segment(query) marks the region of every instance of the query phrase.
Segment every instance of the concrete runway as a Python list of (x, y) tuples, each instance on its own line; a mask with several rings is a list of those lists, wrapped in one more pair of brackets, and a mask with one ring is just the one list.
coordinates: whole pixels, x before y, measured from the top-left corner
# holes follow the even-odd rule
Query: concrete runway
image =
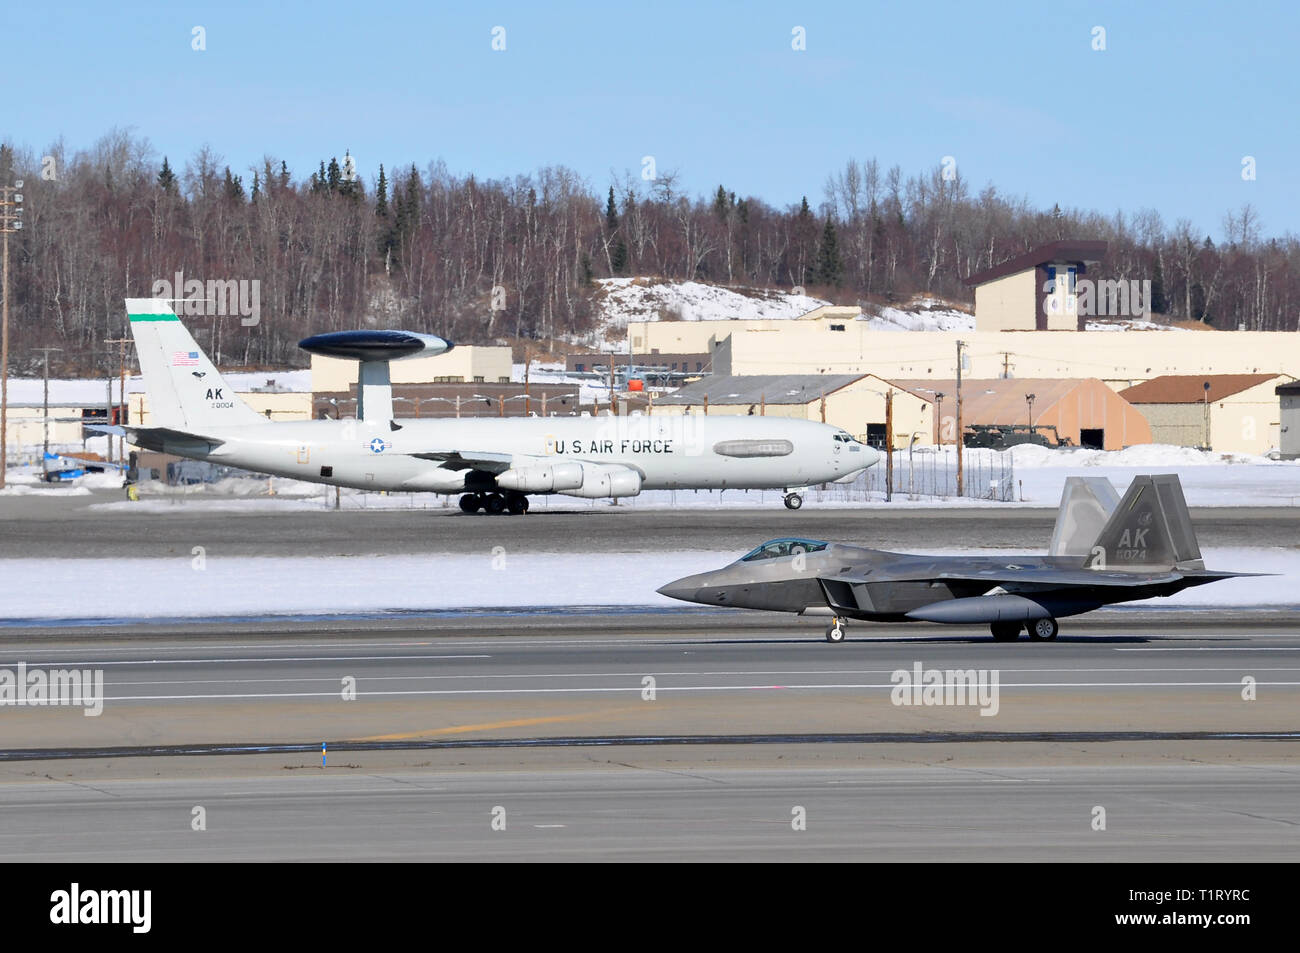
[[(5, 632), (0, 664), (101, 667), (108, 701), (100, 718), (55, 708), (0, 709), (0, 847), (14, 859), (450, 859), (1297, 860), (1300, 848), (1300, 633), (1293, 618), (1186, 619), (1159, 613), (1097, 613), (1054, 643), (997, 644), (973, 629), (857, 627), (854, 641), (835, 646), (819, 641), (820, 628), (761, 614), (684, 613), (601, 617), (484, 617), (319, 624), (141, 628), (106, 639), (79, 632)], [(918, 662), (926, 668), (996, 669), (1000, 677), (998, 714), (984, 717), (975, 706), (902, 707), (890, 703), (891, 672)], [(301, 747), (244, 755), (151, 754), (162, 746), (296, 743)], [(195, 805), (207, 809), (208, 831), (189, 829)], [(1241, 678), (1257, 679), (1257, 701), (1241, 700)], [(347, 675), (356, 679), (357, 700), (344, 701), (339, 688)], [(1107, 830), (1090, 828), (1097, 805), (1107, 810)], [(495, 807), (505, 807), (507, 830), (491, 830)], [(796, 806), (807, 810), (807, 830), (791, 829)], [(654, 700), (643, 697), (646, 675), (656, 679)], [(326, 768), (320, 766), (320, 741), (331, 744)]]

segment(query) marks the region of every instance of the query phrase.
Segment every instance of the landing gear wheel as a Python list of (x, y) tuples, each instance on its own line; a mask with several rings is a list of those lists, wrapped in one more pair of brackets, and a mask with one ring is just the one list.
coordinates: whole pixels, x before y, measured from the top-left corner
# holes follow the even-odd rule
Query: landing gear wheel
[(1030, 638), (1038, 641), (1046, 641), (1056, 639), (1059, 627), (1055, 619), (1050, 617), (1033, 620), (1028, 627)]
[(827, 627), (825, 637), (828, 642), (835, 643), (839, 643), (844, 641), (846, 637), (846, 627), (842, 620), (835, 617)]
[(468, 513), (475, 513), (482, 507), (482, 500), (477, 494), (464, 494), (459, 501), (459, 505), (463, 512)]
[(994, 622), (990, 627), (994, 641), (1004, 642), (1015, 641), (1019, 639), (1020, 634), (1022, 627), (1021, 623), (1015, 622)]
[(484, 507), (487, 513), (493, 515), (498, 515), (506, 511), (506, 499), (498, 494), (490, 494), (485, 497), (484, 503)]
[(516, 493), (511, 493), (506, 496), (506, 506), (510, 515), (521, 515), (527, 512), (528, 508), (528, 502), (527, 497), (522, 494)]
[(803, 504), (803, 499), (801, 495), (797, 493), (787, 493), (784, 498), (784, 505), (791, 510), (799, 510)]

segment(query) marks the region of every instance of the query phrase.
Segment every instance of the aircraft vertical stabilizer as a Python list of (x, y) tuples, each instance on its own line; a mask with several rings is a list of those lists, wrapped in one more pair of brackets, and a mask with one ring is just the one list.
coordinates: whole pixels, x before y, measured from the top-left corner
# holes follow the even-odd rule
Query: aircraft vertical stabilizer
[(1093, 546), (1086, 565), (1092, 568), (1120, 569), (1129, 568), (1167, 568), (1203, 569), (1204, 565), (1178, 477), (1172, 474), (1136, 476)]
[(1119, 495), (1109, 480), (1103, 477), (1081, 477), (1073, 476), (1066, 479), (1048, 554), (1052, 556), (1087, 556), (1119, 503)]
[(126, 299), (127, 311), (148, 398), (152, 426), (200, 433), (210, 427), (269, 423), (264, 417), (253, 410), (235, 394), (177, 316), (170, 302), (160, 299)]

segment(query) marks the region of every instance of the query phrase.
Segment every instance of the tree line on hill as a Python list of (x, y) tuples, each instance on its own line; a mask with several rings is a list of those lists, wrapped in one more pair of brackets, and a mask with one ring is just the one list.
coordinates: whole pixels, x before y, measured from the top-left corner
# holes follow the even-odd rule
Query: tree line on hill
[(332, 158), (305, 176), (274, 157), (239, 173), (207, 146), (179, 166), (154, 152), (147, 140), (116, 130), (85, 151), (70, 152), (60, 144), (45, 156), (0, 145), (0, 183), (24, 178), (25, 226), (11, 240), (11, 371), (31, 374), (36, 366), (35, 346), (61, 347), (51, 362), (65, 373), (86, 373), (116, 366), (116, 349), (103, 343), (124, 331), (123, 297), (150, 296), (155, 279), (185, 278), (259, 281), (260, 319), (253, 327), (226, 318), (196, 323), (197, 336), (220, 362), (257, 367), (304, 363), (295, 342), (311, 333), (369, 326), (406, 327), (469, 343), (516, 339), (554, 340), (584, 334), (594, 325), (596, 280), (620, 275), (690, 279), (742, 287), (802, 289), (840, 303), (880, 304), (924, 295), (970, 303), (974, 295), (962, 279), (1040, 244), (1059, 239), (1105, 239), (1110, 248), (1097, 277), (1152, 281), (1153, 311), (1222, 328), (1296, 330), (1300, 304), (1300, 242), (1293, 236), (1266, 239), (1251, 205), (1226, 214), (1218, 243), (1182, 219), (1168, 226), (1154, 209), (1111, 215), (1055, 207), (1047, 212), (989, 186), (975, 193), (959, 173), (941, 166), (909, 177), (874, 160), (850, 161), (826, 180), (819, 195), (783, 209), (720, 185), (710, 196), (689, 196), (674, 171), (647, 180), (631, 174), (598, 189), (559, 165), (501, 181), (452, 174), (443, 163), (378, 165), (369, 181), (356, 172), (353, 157)]

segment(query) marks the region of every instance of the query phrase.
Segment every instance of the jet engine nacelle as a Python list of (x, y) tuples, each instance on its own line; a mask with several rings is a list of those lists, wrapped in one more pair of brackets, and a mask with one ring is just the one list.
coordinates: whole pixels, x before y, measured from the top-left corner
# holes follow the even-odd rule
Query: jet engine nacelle
[(583, 487), (586, 478), (583, 464), (577, 462), (516, 468), (505, 471), (496, 477), (496, 483), (499, 488), (527, 493), (568, 492)]
[(583, 481), (580, 487), (572, 490), (562, 491), (567, 495), (585, 498), (629, 497), (638, 495), (641, 491), (642, 479), (640, 473), (632, 469), (621, 467), (610, 467), (587, 463), (580, 463), (583, 473)]

